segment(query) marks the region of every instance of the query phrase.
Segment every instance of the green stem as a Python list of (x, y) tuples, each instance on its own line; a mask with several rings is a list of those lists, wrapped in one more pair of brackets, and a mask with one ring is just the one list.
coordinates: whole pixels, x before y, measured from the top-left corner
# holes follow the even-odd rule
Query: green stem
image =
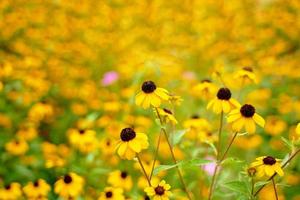
[(150, 187), (151, 185), (151, 183), (149, 178), (143, 165), (139, 156), (139, 154), (136, 154), (136, 156), (140, 165), (145, 177), (146, 178), (149, 185)]
[(154, 169), (158, 155), (159, 149), (161, 138), (162, 133), (161, 132), (163, 131), (160, 131), (158, 140), (155, 152), (155, 155), (151, 170), (149, 178), (150, 178), (151, 181), (152, 178)]
[(276, 198), (276, 200), (278, 200), (278, 196), (276, 188), (276, 185), (273, 177), (272, 180), (275, 196)]

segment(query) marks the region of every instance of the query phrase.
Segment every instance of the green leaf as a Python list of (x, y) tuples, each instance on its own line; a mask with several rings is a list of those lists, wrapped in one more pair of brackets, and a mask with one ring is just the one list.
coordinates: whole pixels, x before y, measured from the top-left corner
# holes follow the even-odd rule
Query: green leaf
[(207, 164), (212, 162), (214, 161), (202, 159), (193, 159), (191, 160), (178, 162), (177, 164), (169, 165), (161, 165), (155, 168), (153, 172), (154, 175), (157, 175), (159, 172), (168, 170), (178, 166), (188, 167), (195, 166), (199, 166)]
[(283, 137), (281, 137), (281, 139), (289, 149), (290, 150), (294, 149), (293, 148), (293, 146), (292, 142), (291, 142), (285, 138)]
[(247, 186), (245, 182), (239, 181), (231, 181), (233, 182), (228, 182), (224, 184), (224, 187), (230, 190), (241, 193), (247, 194), (248, 192)]
[(184, 129), (186, 130), (179, 130), (172, 132), (172, 144), (173, 146), (179, 143), (186, 132), (188, 130)]
[(153, 174), (156, 175), (160, 172), (163, 171), (171, 169), (177, 166), (181, 165), (181, 162), (176, 163), (178, 164), (170, 165), (160, 165), (154, 169)]

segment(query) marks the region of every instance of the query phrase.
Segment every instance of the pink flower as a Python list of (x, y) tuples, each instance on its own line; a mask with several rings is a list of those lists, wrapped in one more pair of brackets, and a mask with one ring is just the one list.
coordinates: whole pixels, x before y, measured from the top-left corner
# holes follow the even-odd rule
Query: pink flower
[(117, 72), (113, 71), (108, 71), (110, 72), (106, 72), (103, 76), (103, 77), (101, 81), (102, 86), (107, 86), (112, 84), (116, 82), (119, 78), (119, 74)]
[(208, 175), (212, 176), (214, 173), (214, 171), (216, 167), (216, 163), (215, 158), (214, 158), (210, 156), (209, 156), (204, 159), (210, 160), (214, 161), (213, 162), (203, 165), (203, 170), (207, 172)]

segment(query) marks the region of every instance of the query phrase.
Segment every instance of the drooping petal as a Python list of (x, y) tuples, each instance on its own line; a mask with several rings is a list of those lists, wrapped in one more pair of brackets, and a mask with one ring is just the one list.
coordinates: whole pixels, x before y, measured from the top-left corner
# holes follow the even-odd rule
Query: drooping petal
[(230, 109), (230, 105), (228, 101), (224, 101), (223, 99), (222, 104), (222, 109), (224, 113), (228, 113), (229, 112), (231, 108)]
[(137, 139), (134, 139), (128, 142), (128, 146), (134, 151), (138, 153), (141, 151), (141, 145)]
[(239, 119), (232, 123), (232, 129), (235, 131), (240, 131), (243, 127), (245, 123), (245, 119), (243, 117)]
[(221, 100), (215, 100), (213, 107), (213, 112), (217, 114), (221, 113), (222, 109), (222, 107)]
[(121, 143), (119, 147), (117, 152), (119, 156), (123, 157), (127, 149), (127, 144), (128, 146), (127, 142), (123, 142), (125, 143)]
[(146, 96), (146, 94), (142, 92), (140, 92), (136, 95), (135, 100), (136, 105), (141, 106)]
[(265, 121), (261, 116), (256, 113), (255, 113), (253, 117), (254, 121), (260, 126), (263, 127), (265, 126)]
[(251, 134), (255, 132), (256, 128), (255, 124), (252, 118), (248, 119), (245, 119), (245, 128), (247, 132)]
[(236, 113), (238, 114), (230, 114), (227, 118), (227, 122), (230, 123), (235, 121), (242, 117), (240, 113)]

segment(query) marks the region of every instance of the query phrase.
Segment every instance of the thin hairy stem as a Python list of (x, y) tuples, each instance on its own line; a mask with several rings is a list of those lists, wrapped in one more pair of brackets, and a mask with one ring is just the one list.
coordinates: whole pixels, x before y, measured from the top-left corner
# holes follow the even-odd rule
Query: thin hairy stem
[(158, 155), (159, 149), (160, 144), (161, 140), (162, 131), (160, 131), (158, 140), (155, 152), (154, 160), (152, 166), (149, 178), (150, 178), (151, 181), (152, 178), (154, 169)]
[(276, 184), (275, 183), (274, 178), (272, 178), (273, 188), (274, 188), (274, 192), (276, 199), (277, 200), (278, 200), (278, 196), (276, 188)]

